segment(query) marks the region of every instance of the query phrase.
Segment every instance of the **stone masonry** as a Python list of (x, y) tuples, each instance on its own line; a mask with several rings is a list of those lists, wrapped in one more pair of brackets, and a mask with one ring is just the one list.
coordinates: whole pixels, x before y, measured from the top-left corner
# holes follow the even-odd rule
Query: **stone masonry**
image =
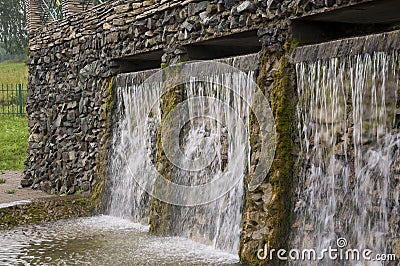
[[(80, 13), (71, 7), (64, 19), (42, 26), (33, 23), (29, 35), (29, 79), (30, 89), (27, 103), (30, 137), (23, 184), (52, 194), (73, 193), (77, 190), (93, 192), (104, 177), (104, 167), (107, 163), (102, 155), (106, 150), (110, 127), (107, 117), (112, 97), (112, 78), (119, 73), (126, 59), (161, 50), (160, 63), (167, 65), (192, 58), (184, 50), (184, 46), (245, 32), (256, 31), (264, 54), (272, 58), (268, 60), (263, 59), (261, 73), (258, 83), (266, 81), (264, 90), (268, 97), (279, 67), (284, 65), (283, 70), (291, 68), (283, 63), (290, 50), (283, 47), (291, 38), (291, 19), (329, 11), (372, 0), (251, 0), (241, 1), (235, 0), (187, 1), (169, 0), (121, 0), (107, 2)], [(270, 173), (264, 184), (252, 195), (247, 195), (243, 220), (244, 230), (242, 238), (241, 257), (246, 261), (247, 256), (254, 257), (255, 252), (269, 239), (266, 235), (274, 230), (280, 220), (275, 220), (268, 216), (266, 208), (270, 207), (271, 191), (270, 177), (279, 183), (279, 178), (287, 179), (275, 173)], [(281, 194), (274, 198), (284, 202)], [(35, 15), (33, 10), (30, 14), (30, 20)], [(277, 132), (283, 136), (286, 132)], [(270, 228), (264, 227), (270, 223)], [(253, 215), (255, 211), (260, 215)]]

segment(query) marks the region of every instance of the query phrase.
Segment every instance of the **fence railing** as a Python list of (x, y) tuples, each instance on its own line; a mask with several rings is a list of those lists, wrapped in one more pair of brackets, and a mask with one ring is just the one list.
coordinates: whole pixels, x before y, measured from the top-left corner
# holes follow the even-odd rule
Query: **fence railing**
[(0, 114), (20, 115), (24, 115), (26, 112), (26, 108), (27, 92), (28, 86), (25, 84), (1, 84), (0, 95)]

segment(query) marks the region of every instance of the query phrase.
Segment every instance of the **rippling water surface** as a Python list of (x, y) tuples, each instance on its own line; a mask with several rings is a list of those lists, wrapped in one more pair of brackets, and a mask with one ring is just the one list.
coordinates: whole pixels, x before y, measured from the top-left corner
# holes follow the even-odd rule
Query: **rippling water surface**
[(20, 227), (12, 230), (0, 231), (0, 265), (141, 265), (240, 265), (237, 255), (220, 251), (205, 245), (199, 244), (185, 238), (169, 237), (158, 237), (149, 235), (147, 227), (125, 220), (110, 216), (96, 216), (98, 217), (83, 218), (56, 222), (44, 225)]

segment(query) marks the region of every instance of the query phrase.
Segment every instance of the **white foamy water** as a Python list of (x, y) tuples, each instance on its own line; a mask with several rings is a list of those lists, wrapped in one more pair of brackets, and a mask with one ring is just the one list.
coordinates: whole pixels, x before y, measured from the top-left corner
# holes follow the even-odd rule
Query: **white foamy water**
[[(185, 207), (175, 206), (168, 208), (170, 221), (161, 221), (172, 225), (168, 234), (188, 238), (207, 245), (236, 254), (239, 250), (244, 191), (244, 177), (248, 163), (249, 143), (248, 137), (249, 115), (252, 97), (256, 89), (252, 70), (247, 74), (239, 72), (235, 69), (218, 65), (213, 69), (212, 64), (196, 63), (182, 69), (183, 82), (179, 85), (184, 87), (184, 105), (178, 105), (170, 122), (175, 133), (167, 132), (178, 140), (170, 150), (182, 150), (181, 154), (168, 157), (176, 167), (170, 174), (173, 183), (188, 187), (200, 186), (209, 183), (214, 186), (210, 193), (186, 194), (182, 191), (175, 191), (172, 202), (181, 201)], [(121, 74), (116, 78), (117, 90), (116, 124), (113, 131), (113, 139), (111, 155), (109, 196), (107, 213), (113, 216), (131, 219), (146, 225), (150, 209), (150, 198), (146, 191), (154, 191), (153, 183), (156, 178), (155, 151), (157, 144), (157, 137), (161, 116), (159, 99), (162, 93), (163, 83), (146, 80), (153, 72)], [(199, 204), (195, 201), (202, 196), (210, 196), (210, 200)], [(254, 61), (254, 56), (243, 56), (241, 60)], [(213, 191), (224, 191), (220, 194), (213, 196)], [(181, 122), (182, 117), (186, 117), (190, 120)], [(202, 78), (196, 78), (200, 72)], [(166, 150), (164, 146), (156, 148)], [(234, 66), (236, 61), (231, 60)], [(168, 187), (165, 194), (169, 193)]]
[(130, 219), (136, 222), (147, 223), (150, 209), (150, 205), (149, 196), (143, 187), (138, 184), (139, 179), (144, 183), (148, 182), (152, 182), (156, 175), (154, 172), (152, 159), (154, 155), (153, 149), (156, 144), (156, 129), (160, 122), (160, 115), (159, 99), (161, 91), (161, 84), (156, 83), (152, 84), (143, 85), (144, 80), (153, 72), (150, 71), (129, 74), (125, 74), (118, 76), (116, 80), (117, 88), (115, 123), (113, 130), (111, 158), (111, 164), (109, 168), (110, 183), (108, 184), (110, 192), (108, 199), (108, 208), (107, 213), (113, 216)]
[(203, 245), (184, 238), (170, 237), (160, 237), (152, 236), (147, 233), (147, 227), (130, 221), (110, 216), (96, 216), (98, 217), (83, 218), (56, 222), (38, 226), (19, 227), (12, 230), (0, 231), (0, 265), (125, 265), (172, 265), (238, 265), (238, 257), (229, 253), (217, 250), (209, 246)]
[[(400, 136), (394, 126), (398, 85), (398, 54), (376, 53), (340, 59), (336, 58), (325, 61), (297, 64), (299, 136), (301, 140), (301, 170), (300, 183), (297, 191), (298, 197), (295, 211), (297, 215), (292, 245), (295, 248), (313, 248), (320, 252), (323, 248), (336, 247), (337, 238), (345, 238), (348, 243), (347, 248), (370, 249), (376, 254), (390, 252), (390, 239), (396, 236), (398, 229), (389, 223), (392, 215), (398, 215), (398, 195), (392, 165), (399, 158)], [(325, 261), (326, 265), (332, 264), (339, 265), (341, 262)], [(353, 265), (364, 265), (364, 262), (353, 262)], [(371, 265), (382, 265), (374, 261)]]
[(0, 209), (2, 208), (6, 208), (14, 206), (27, 204), (33, 202), (30, 200), (19, 200), (21, 201), (17, 201), (6, 203), (4, 203), (0, 204)]

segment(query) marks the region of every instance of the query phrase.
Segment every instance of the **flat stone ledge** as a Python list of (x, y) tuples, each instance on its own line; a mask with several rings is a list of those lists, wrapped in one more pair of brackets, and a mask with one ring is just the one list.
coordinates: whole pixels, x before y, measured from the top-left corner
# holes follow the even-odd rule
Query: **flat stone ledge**
[(388, 52), (400, 50), (400, 30), (396, 30), (394, 31), (351, 38), (349, 38), (317, 44), (303, 46), (295, 49), (291, 59), (293, 63), (306, 62), (314, 62), (320, 60), (326, 60), (331, 58), (360, 55), (365, 54), (371, 54), (375, 52)]
[(10, 206), (5, 206), (4, 208), (0, 208), (0, 230), (8, 229), (18, 226), (30, 224), (35, 224), (54, 221), (64, 219), (89, 216), (93, 214), (93, 209), (91, 206), (89, 197), (78, 195), (64, 196), (66, 197), (58, 196), (54, 196), (46, 198), (37, 199), (30, 201), (25, 201), (15, 202), (17, 203)]

